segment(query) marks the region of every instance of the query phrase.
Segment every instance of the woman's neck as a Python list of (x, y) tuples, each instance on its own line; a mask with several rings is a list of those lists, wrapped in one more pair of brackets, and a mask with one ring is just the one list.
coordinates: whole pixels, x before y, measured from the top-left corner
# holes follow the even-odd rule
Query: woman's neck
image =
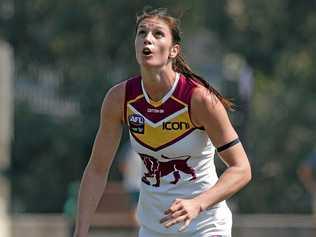
[(156, 71), (143, 69), (142, 71), (141, 69), (141, 74), (145, 90), (150, 99), (154, 101), (158, 101), (162, 99), (168, 92), (172, 87), (175, 81), (176, 77), (176, 72), (171, 69), (169, 70), (162, 70)]

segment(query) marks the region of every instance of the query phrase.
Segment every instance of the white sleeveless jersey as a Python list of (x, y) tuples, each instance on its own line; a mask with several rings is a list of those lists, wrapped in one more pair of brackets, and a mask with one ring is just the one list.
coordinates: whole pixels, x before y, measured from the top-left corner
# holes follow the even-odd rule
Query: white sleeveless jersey
[[(164, 216), (164, 211), (168, 209), (173, 201), (177, 198), (191, 198), (207, 190), (217, 182), (218, 178), (214, 164), (214, 157), (215, 149), (205, 131), (193, 125), (190, 118), (190, 103), (193, 90), (197, 85), (192, 80), (186, 79), (183, 75), (177, 74), (173, 87), (159, 102), (152, 101), (145, 92), (141, 77), (135, 77), (128, 80), (126, 85), (125, 108), (125, 118), (128, 125), (132, 147), (139, 154), (143, 164), (140, 195), (137, 214), (141, 226), (146, 230), (158, 234), (150, 236), (173, 236), (178, 234), (179, 224), (175, 225), (167, 229), (158, 221)], [(231, 213), (224, 201), (203, 212), (193, 221), (181, 236), (193, 236), (230, 235), (231, 221)]]

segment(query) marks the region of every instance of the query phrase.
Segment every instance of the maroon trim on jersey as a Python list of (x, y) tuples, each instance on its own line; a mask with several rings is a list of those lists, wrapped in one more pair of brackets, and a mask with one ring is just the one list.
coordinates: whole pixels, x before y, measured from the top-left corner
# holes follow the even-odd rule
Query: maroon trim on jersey
[(156, 148), (152, 147), (145, 143), (144, 143), (133, 134), (133, 132), (130, 132), (136, 141), (142, 145), (143, 146), (153, 151), (157, 151), (162, 149), (177, 142), (194, 131), (196, 128), (194, 128), (194, 127), (190, 129), (186, 132), (180, 136)]
[(194, 90), (199, 84), (192, 79), (188, 78), (187, 79), (184, 75), (180, 74), (178, 85), (174, 93), (174, 96), (180, 100), (184, 102), (188, 105), (188, 111), (189, 115), (192, 125), (196, 128), (201, 130), (205, 130), (203, 126), (199, 127), (196, 127), (192, 121), (191, 112), (191, 101), (192, 95)]
[(179, 111), (184, 108), (185, 108), (185, 106), (172, 98), (171, 97), (160, 106), (156, 107), (152, 106), (151, 104), (146, 101), (145, 97), (144, 97), (130, 104), (145, 117), (149, 120), (154, 123), (156, 123)]
[(135, 77), (132, 77), (126, 81), (125, 92), (124, 112), (124, 117), (125, 123), (128, 123), (127, 112), (127, 102), (133, 99), (142, 94), (142, 90), (140, 81), (142, 77), (138, 76), (133, 76)]
[(173, 96), (180, 100), (189, 105), (192, 93), (192, 91), (196, 86), (192, 81), (192, 80), (186, 78), (184, 75), (180, 74), (180, 78), (179, 79), (178, 84), (173, 94)]
[(128, 123), (127, 118), (127, 87), (128, 81), (126, 81), (125, 86), (125, 90), (124, 105), (124, 111), (123, 120), (124, 124), (127, 124)]

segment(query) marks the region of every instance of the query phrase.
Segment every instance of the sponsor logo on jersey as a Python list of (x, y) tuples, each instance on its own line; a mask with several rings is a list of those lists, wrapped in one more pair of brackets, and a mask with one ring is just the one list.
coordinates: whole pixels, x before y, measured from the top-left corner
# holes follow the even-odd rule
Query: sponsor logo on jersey
[(162, 127), (163, 130), (185, 130), (190, 128), (188, 127), (190, 127), (188, 122), (183, 122), (179, 121), (181, 122), (163, 122)]
[(151, 108), (147, 108), (147, 112), (150, 113), (164, 113), (164, 109), (159, 109)]
[(128, 117), (129, 127), (131, 131), (132, 132), (142, 134), (144, 134), (144, 128), (145, 122), (144, 117), (138, 114), (133, 114)]

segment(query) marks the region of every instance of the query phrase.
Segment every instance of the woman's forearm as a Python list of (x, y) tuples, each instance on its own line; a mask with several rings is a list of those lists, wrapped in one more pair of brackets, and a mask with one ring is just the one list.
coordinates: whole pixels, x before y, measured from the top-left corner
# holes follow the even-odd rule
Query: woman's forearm
[(246, 167), (245, 168), (239, 167), (229, 167), (220, 177), (216, 184), (211, 188), (203, 193), (194, 198), (201, 206), (201, 210), (204, 210), (212, 206), (221, 201), (225, 200), (244, 187), (251, 179), (251, 173), (250, 168)]
[(105, 175), (97, 171), (90, 165), (88, 165), (83, 175), (80, 187), (78, 199), (78, 203), (76, 220), (76, 224), (75, 237), (85, 237), (88, 235), (88, 231), (90, 226), (91, 219), (103, 194), (107, 179), (107, 174)]

